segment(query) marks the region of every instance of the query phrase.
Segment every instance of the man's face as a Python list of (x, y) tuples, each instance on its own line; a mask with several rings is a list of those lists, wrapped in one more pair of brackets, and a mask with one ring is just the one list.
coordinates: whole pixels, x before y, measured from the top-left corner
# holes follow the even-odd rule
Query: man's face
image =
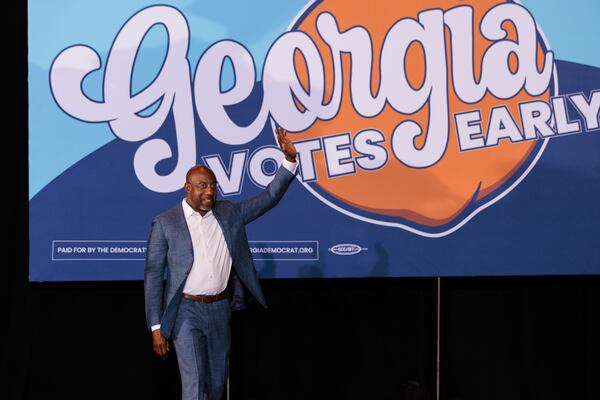
[(187, 201), (194, 210), (200, 212), (206, 212), (211, 210), (214, 205), (216, 200), (217, 184), (214, 174), (209, 169), (199, 169), (191, 173), (188, 182), (186, 182), (185, 187), (187, 195)]

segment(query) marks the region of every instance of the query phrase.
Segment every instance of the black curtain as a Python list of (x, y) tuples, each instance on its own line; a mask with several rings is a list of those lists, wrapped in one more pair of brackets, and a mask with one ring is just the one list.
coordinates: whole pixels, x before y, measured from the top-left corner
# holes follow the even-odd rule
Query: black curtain
[(447, 400), (470, 399), (600, 399), (598, 358), (600, 354), (600, 280), (598, 276), (549, 277), (467, 278), (447, 278), (442, 281), (441, 386), (442, 398)]
[[(255, 306), (234, 315), (232, 326), (231, 399), (366, 399), (434, 399), (436, 388), (436, 278), (392, 279), (264, 280), (263, 284), (270, 306), (266, 311)], [(441, 339), (441, 399), (599, 399), (598, 380), (600, 285), (598, 277), (512, 277), (508, 278), (442, 278)], [(152, 355), (150, 337), (145, 327), (142, 282), (93, 282), (87, 283), (25, 283), (12, 301), (7, 349), (11, 399), (37, 399), (51, 395), (65, 399), (128, 398), (160, 399), (180, 397), (179, 379), (174, 353), (165, 362)]]

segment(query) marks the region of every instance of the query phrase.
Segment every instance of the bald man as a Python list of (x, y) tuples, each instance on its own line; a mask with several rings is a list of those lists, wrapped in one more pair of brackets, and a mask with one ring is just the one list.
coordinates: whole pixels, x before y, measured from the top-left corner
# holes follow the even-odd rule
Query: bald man
[(277, 205), (295, 176), (297, 152), (286, 131), (279, 127), (276, 131), (278, 142), (285, 158), (270, 184), (258, 195), (238, 203), (216, 200), (218, 184), (213, 172), (205, 166), (194, 166), (187, 172), (185, 186), (186, 196), (180, 204), (153, 219), (147, 246), (144, 274), (145, 304), (148, 327), (152, 332), (153, 351), (163, 359), (169, 352), (169, 338), (174, 342), (182, 383), (182, 400), (221, 400), (228, 371), (228, 361), (230, 346), (230, 311), (244, 308), (247, 299), (253, 297), (262, 305), (266, 305), (251, 255), (244, 226)]

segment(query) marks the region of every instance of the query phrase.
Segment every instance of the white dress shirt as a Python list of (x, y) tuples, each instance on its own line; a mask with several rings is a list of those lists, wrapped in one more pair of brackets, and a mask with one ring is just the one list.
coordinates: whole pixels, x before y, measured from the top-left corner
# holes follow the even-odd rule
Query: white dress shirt
[[(226, 289), (231, 271), (232, 259), (226, 244), (223, 232), (212, 211), (208, 211), (204, 216), (193, 210), (184, 197), (182, 203), (185, 219), (192, 239), (194, 259), (193, 264), (183, 289), (183, 293), (194, 295), (217, 295)], [(282, 166), (294, 174), (298, 164), (290, 162), (284, 158)], [(152, 331), (160, 328), (160, 324), (151, 326)]]
[(194, 260), (182, 293), (193, 295), (215, 295), (224, 291), (227, 285), (231, 268), (232, 260), (221, 228), (212, 211), (206, 212), (204, 216), (193, 210), (184, 198), (182, 205), (187, 225), (192, 239)]

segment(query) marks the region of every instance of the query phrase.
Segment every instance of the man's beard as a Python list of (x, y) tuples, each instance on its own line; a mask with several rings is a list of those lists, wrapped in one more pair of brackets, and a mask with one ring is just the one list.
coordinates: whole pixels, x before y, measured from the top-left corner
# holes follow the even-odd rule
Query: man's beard
[(205, 199), (205, 201), (210, 201), (209, 205), (204, 205), (204, 201), (201, 201), (199, 207), (200, 210), (204, 212), (207, 212), (211, 210), (215, 202), (215, 199)]

